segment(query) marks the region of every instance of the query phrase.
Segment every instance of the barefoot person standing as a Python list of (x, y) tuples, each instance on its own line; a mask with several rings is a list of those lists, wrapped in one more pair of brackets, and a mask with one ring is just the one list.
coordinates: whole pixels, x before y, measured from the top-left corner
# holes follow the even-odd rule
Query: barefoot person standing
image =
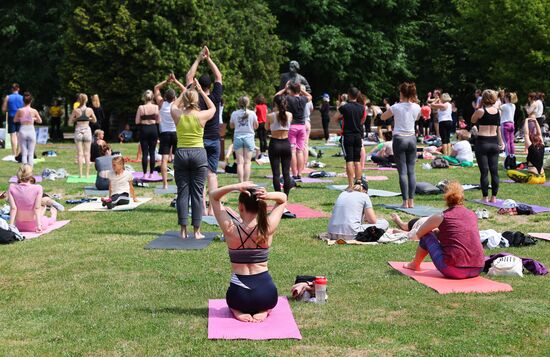
[[(187, 228), (189, 212), (189, 200), (191, 197), (192, 213), (192, 224), (194, 228), (194, 235), (196, 239), (204, 238), (200, 231), (203, 209), (202, 199), (207, 170), (207, 156), (203, 141), (204, 128), (206, 123), (212, 119), (216, 110), (214, 104), (203, 90), (195, 78), (193, 89), (183, 92), (171, 108), (171, 114), (176, 126), (178, 147), (175, 153), (174, 166), (177, 189), (177, 202), (178, 222), (181, 228), (181, 239), (187, 238)], [(207, 104), (207, 110), (199, 111), (199, 94)]]
[[(232, 269), (232, 274), (230, 284), (226, 294), (226, 301), (236, 319), (246, 322), (260, 322), (266, 319), (270, 311), (276, 306), (278, 298), (277, 289), (268, 271), (268, 258), (274, 235), (279, 224), (286, 205), (287, 199), (286, 194), (279, 192), (268, 192), (263, 188), (259, 188), (251, 182), (242, 183), (226, 186), (210, 192), (210, 200), (216, 218), (223, 232), (227, 243)], [(235, 191), (240, 192), (238, 209), (241, 220), (233, 216), (219, 201), (229, 193)], [(267, 200), (275, 203), (271, 213), (267, 214)]]

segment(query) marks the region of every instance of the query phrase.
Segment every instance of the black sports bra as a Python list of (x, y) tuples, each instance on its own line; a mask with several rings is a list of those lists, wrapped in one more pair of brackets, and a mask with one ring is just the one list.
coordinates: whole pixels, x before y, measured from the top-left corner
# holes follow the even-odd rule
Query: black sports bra
[(75, 120), (78, 122), (86, 122), (90, 121), (90, 118), (86, 115), (86, 111), (87, 107), (83, 107), (85, 108), (81, 108), (81, 115)]
[(140, 118), (142, 120), (156, 120), (157, 116), (156, 114), (143, 114), (145, 115), (141, 115)]
[(483, 107), (484, 112), (483, 116), (479, 119), (479, 125), (489, 125), (500, 126), (500, 113), (497, 109), (497, 111), (495, 114), (491, 114), (487, 112), (486, 107)]

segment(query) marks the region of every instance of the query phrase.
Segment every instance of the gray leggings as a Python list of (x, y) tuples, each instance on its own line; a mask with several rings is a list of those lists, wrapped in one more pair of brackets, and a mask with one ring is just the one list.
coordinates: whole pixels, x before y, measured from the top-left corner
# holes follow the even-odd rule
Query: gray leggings
[(189, 210), (189, 198), (191, 198), (192, 216), (192, 223), (193, 227), (200, 227), (203, 211), (203, 193), (207, 172), (207, 156), (204, 148), (178, 148), (175, 153), (174, 163), (175, 179), (177, 187), (177, 202), (178, 224), (186, 226), (188, 222)]
[(415, 168), (416, 158), (416, 136), (413, 135), (409, 136), (401, 136), (397, 135), (393, 137), (392, 148), (399, 175), (399, 182), (403, 200), (413, 199), (414, 197), (416, 186)]
[(35, 130), (34, 125), (21, 125), (18, 134), (19, 144), (21, 151), (21, 160), (22, 164), (26, 164), (33, 165), (34, 154), (36, 142), (36, 134)]

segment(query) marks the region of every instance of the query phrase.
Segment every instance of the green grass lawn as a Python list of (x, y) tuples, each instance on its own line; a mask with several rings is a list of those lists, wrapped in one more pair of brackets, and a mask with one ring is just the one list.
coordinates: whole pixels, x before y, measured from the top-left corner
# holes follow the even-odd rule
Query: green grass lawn
[[(59, 219), (70, 219), (71, 223), (62, 229), (37, 239), (0, 247), (0, 355), (175, 355), (198, 356), (236, 355), (328, 355), (332, 356), (395, 355), (550, 355), (550, 286), (549, 277), (493, 278), (513, 285), (514, 292), (493, 294), (460, 294), (442, 295), (390, 269), (386, 262), (390, 260), (408, 260), (413, 256), (416, 244), (368, 246), (329, 246), (313, 237), (327, 228), (328, 219), (284, 220), (275, 237), (270, 260), (270, 271), (281, 295), (288, 295), (296, 274), (327, 275), (329, 282), (330, 301), (325, 305), (291, 302), (293, 313), (303, 336), (303, 340), (253, 341), (208, 341), (207, 336), (207, 299), (224, 298), (230, 276), (230, 269), (225, 242), (215, 242), (203, 251), (175, 251), (143, 250), (144, 246), (162, 232), (177, 229), (176, 211), (168, 206), (173, 196), (155, 196), (152, 188), (136, 188), (138, 195), (155, 197), (134, 211), (103, 213), (62, 211)], [(491, 217), (480, 222), (480, 229), (550, 232), (549, 214), (510, 217), (497, 215), (497, 210), (488, 207)], [(321, 184), (312, 184), (291, 191), (290, 199), (329, 213), (339, 192), (328, 190)], [(502, 183), (499, 197), (550, 207), (550, 187)], [(436, 183), (442, 179), (457, 179), (464, 183), (479, 183), (478, 168), (423, 170), (417, 163), (417, 180)], [(37, 153), (53, 148), (60, 155), (34, 167), (38, 174), (45, 168), (66, 168), (72, 175), (78, 172), (72, 143), (38, 146)], [(550, 266), (550, 242), (540, 241), (536, 246), (505, 249), (511, 253), (536, 259)], [(82, 196), (84, 184), (68, 184), (64, 181), (43, 182), (46, 192), (63, 194), (63, 200)], [(387, 175), (388, 181), (371, 182), (371, 188), (399, 191), (396, 171), (369, 171), (368, 175)], [(16, 173), (17, 164), (0, 161), (0, 190), (6, 189), (8, 178)], [(343, 172), (343, 159), (330, 157), (337, 149), (328, 149), (324, 158), (328, 171)], [(417, 196), (416, 204), (444, 207), (441, 196)], [(269, 166), (253, 171), (254, 182), (268, 182)], [(136, 145), (113, 145), (125, 155), (135, 156)], [(400, 198), (373, 198), (374, 203), (400, 203)], [(220, 174), (221, 185), (235, 182), (235, 176)], [(467, 199), (480, 198), (480, 191), (466, 191)], [(389, 219), (390, 211), (377, 208), (377, 215)], [(335, 184), (345, 184), (345, 178), (337, 178)], [(472, 210), (484, 206), (466, 203)], [(232, 195), (228, 204), (234, 206), (236, 195)], [(204, 232), (217, 228), (205, 225)], [(486, 254), (503, 251), (496, 248)]]

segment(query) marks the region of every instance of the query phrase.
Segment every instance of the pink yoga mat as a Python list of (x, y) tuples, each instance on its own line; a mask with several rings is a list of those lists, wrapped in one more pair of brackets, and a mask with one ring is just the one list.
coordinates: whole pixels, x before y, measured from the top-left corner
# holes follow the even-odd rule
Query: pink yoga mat
[(527, 233), (530, 235), (535, 238), (543, 240), (550, 241), (550, 233)]
[(242, 322), (235, 319), (227, 305), (225, 299), (209, 300), (208, 305), (208, 339), (239, 339), (258, 340), (281, 339), (296, 339), (301, 340), (302, 337), (292, 314), (290, 306), (286, 297), (279, 297), (277, 305), (271, 312), (265, 321), (258, 323), (252, 323)]
[(403, 268), (404, 262), (387, 262), (390, 266), (406, 276), (410, 277), (418, 282), (435, 290), (440, 294), (459, 293), (481, 293), (504, 292), (508, 292), (513, 290), (509, 284), (502, 283), (493, 281), (479, 276), (475, 278), (465, 279), (449, 279), (444, 277), (435, 267), (433, 263), (429, 262), (425, 262), (421, 264), (422, 271), (415, 271)]
[(39, 233), (35, 232), (21, 232), (22, 235), (27, 239), (33, 239), (41, 236), (42, 235), (47, 234), (51, 232), (64, 226), (70, 222), (70, 220), (65, 220), (63, 221), (58, 221), (53, 224), (46, 229)]
[(386, 176), (365, 176), (365, 179), (368, 181), (385, 181), (390, 179)]
[(371, 170), (388, 171), (397, 171), (397, 169), (396, 168), (388, 167), (365, 167), (364, 170)]
[[(9, 179), (9, 183), (17, 183), (18, 179), (17, 180), (17, 176), (13, 176)], [(35, 176), (37, 175), (33, 176), (35, 179), (36, 183), (38, 183), (42, 182), (42, 177), (40, 176)]]
[[(315, 210), (306, 206), (299, 204), (287, 204), (286, 208), (292, 213), (296, 214), (296, 218), (304, 219), (315, 218), (324, 218), (329, 217), (329, 214), (321, 211)], [(267, 208), (271, 211), (272, 206)]]
[[(146, 177), (143, 172), (133, 172), (132, 174), (135, 180), (136, 179), (145, 182), (158, 182), (162, 181), (162, 177), (158, 172), (154, 171), (151, 177), (152, 178)], [(171, 180), (170, 176), (168, 179)]]

